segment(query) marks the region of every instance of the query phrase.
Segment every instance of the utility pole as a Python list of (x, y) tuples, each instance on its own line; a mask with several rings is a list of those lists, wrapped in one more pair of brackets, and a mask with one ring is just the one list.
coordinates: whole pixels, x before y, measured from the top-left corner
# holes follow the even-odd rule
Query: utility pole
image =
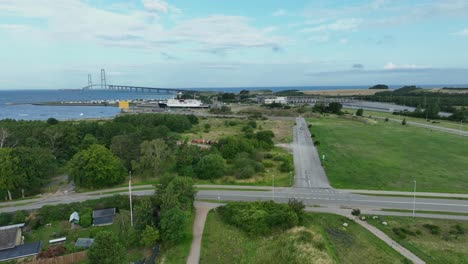
[(272, 187), (273, 187), (272, 190), (272, 196), (274, 202), (275, 200), (275, 188), (274, 183), (275, 179), (275, 175), (273, 173)]
[(129, 194), (130, 210), (131, 225), (133, 228), (133, 218), (132, 201), (132, 194), (131, 190), (132, 190), (131, 186), (132, 180), (132, 174), (130, 170), (129, 172)]
[(415, 216), (415, 209), (416, 193), (416, 180), (412, 181), (414, 182), (414, 190), (413, 205), (413, 219)]

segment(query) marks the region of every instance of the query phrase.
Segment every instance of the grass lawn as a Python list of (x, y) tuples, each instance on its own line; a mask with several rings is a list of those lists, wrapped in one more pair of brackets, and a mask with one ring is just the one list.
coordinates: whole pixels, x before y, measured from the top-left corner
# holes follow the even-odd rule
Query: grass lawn
[[(431, 219), (404, 217), (390, 216), (381, 216), (379, 220), (369, 219), (369, 222), (380, 229), (399, 243), (428, 263), (468, 263), (468, 221), (437, 219)], [(388, 227), (381, 224), (382, 221), (387, 221)], [(459, 229), (455, 228), (458, 224)]]
[(413, 180), (417, 180), (417, 190), (423, 192), (467, 193), (468, 189), (468, 139), (459, 136), (411, 126), (404, 126), (398, 123), (381, 121), (367, 123), (342, 117), (329, 116), (317, 118), (309, 118), (308, 122), (312, 124), (311, 133), (315, 135), (315, 140), (320, 141), (319, 152), (326, 155), (326, 160), (323, 164), (332, 186), (336, 188), (413, 191)]
[[(313, 242), (299, 245), (300, 252), (306, 252), (308, 261), (300, 263), (402, 263), (403, 259), (399, 254), (361, 227), (343, 217), (330, 214), (324, 214), (308, 213), (303, 228), (299, 230), (310, 232), (313, 236)], [(250, 237), (235, 227), (224, 223), (215, 211), (211, 211), (208, 216), (203, 237), (200, 263), (274, 263), (264, 261), (269, 260), (268, 255), (275, 255), (279, 252), (284, 252), (284, 244), (277, 242), (282, 240), (298, 242), (295, 238), (297, 228), (283, 233), (265, 237), (265, 236)], [(342, 227), (344, 220), (350, 225), (346, 228)]]
[[(418, 118), (405, 116), (393, 115), (392, 113), (384, 112), (372, 111), (368, 110), (364, 110), (364, 116), (382, 117), (386, 118), (399, 119), (403, 120), (405, 117), (407, 121), (411, 121), (430, 125), (443, 127), (448, 128), (456, 129), (460, 129), (460, 128), (465, 131), (468, 131), (468, 124), (464, 123), (456, 122), (445, 120), (429, 120), (429, 122), (424, 118)], [(344, 109), (344, 111), (346, 111), (350, 113), (355, 113), (357, 109)]]
[(182, 242), (175, 246), (167, 248), (162, 248), (160, 254), (157, 259), (157, 263), (185, 264), (190, 251), (191, 244), (193, 236), (192, 229), (193, 231), (194, 216), (193, 212), (188, 219), (185, 224), (184, 229), (185, 236)]

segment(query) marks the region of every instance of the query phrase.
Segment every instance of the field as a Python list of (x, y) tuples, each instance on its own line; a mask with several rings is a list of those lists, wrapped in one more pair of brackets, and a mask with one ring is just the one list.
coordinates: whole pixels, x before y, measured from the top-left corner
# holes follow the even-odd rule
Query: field
[[(292, 154), (280, 147), (275, 147), (269, 152), (274, 158), (262, 160), (266, 171), (258, 173), (251, 178), (242, 180), (228, 175), (214, 181), (202, 180), (196, 180), (196, 184), (228, 184), (272, 186), (274, 177), (275, 186), (282, 187), (292, 185), (293, 173), (285, 172), (280, 172), (280, 166), (282, 162), (278, 157), (287, 157), (292, 160)], [(223, 137), (228, 136), (235, 136), (243, 133), (242, 128), (250, 121), (246, 119), (226, 118), (211, 118), (200, 118), (200, 123), (193, 127), (192, 131), (183, 135), (189, 142), (194, 139), (218, 140)], [(292, 142), (292, 127), (295, 123), (294, 120), (256, 120), (257, 128), (253, 131), (270, 130), (276, 135), (273, 139), (275, 144), (288, 143)]]
[[(380, 229), (402, 245), (428, 263), (468, 263), (468, 222), (464, 221), (431, 219), (389, 216), (385, 216), (378, 220), (370, 219), (369, 222)], [(387, 221), (388, 227), (381, 224), (382, 221)]]
[[(419, 118), (403, 116), (393, 115), (392, 113), (364, 110), (364, 116), (368, 117), (368, 116), (388, 118), (397, 119), (403, 120), (404, 117), (407, 121), (411, 121), (430, 125), (444, 127), (446, 128), (459, 129), (466, 131), (468, 131), (468, 124), (465, 123), (455, 122), (444, 120), (429, 120), (429, 122), (424, 118)], [(355, 113), (357, 109), (343, 109), (346, 111), (350, 113)]]
[(375, 122), (365, 122), (366, 118), (354, 120), (350, 118), (331, 116), (307, 119), (312, 125), (311, 132), (320, 143), (319, 150), (320, 154), (326, 155), (326, 159), (323, 163), (329, 179), (334, 188), (412, 191), (413, 185), (413, 180), (417, 180), (417, 191), (428, 192), (466, 193), (468, 189), (468, 157), (467, 153), (468, 145), (468, 139), (459, 136), (411, 126), (404, 126), (398, 123), (381, 121)]
[(390, 91), (386, 89), (354, 89), (348, 90), (350, 89), (346, 89), (344, 90), (315, 90), (305, 91), (303, 92), (307, 95), (311, 95), (332, 96), (342, 96), (363, 95), (373, 95), (378, 92), (386, 91)]
[[(208, 216), (203, 237), (200, 263), (275, 263), (289, 263), (294, 257), (295, 248), (291, 248), (291, 244), (305, 241), (296, 235), (309, 231), (313, 238), (312, 242), (299, 244), (301, 249), (307, 249), (298, 252), (306, 252), (305, 258), (309, 261), (301, 263), (402, 263), (403, 258), (396, 252), (358, 225), (342, 217), (329, 214), (307, 214), (305, 221), (304, 228), (296, 228), (280, 234), (274, 234), (268, 237), (261, 236), (255, 237), (250, 237), (236, 228), (224, 223), (216, 212), (210, 212)], [(344, 221), (350, 225), (346, 228), (342, 227)], [(290, 241), (286, 245), (281, 241)], [(277, 260), (271, 260), (274, 256)]]
[[(222, 137), (236, 135), (242, 133), (242, 128), (248, 123), (248, 119), (228, 118), (222, 118), (211, 117), (207, 118), (199, 118), (199, 124), (194, 126), (191, 132), (182, 135), (189, 140), (196, 139), (217, 140)], [(292, 127), (294, 124), (294, 120), (273, 120), (270, 119), (266, 120), (256, 120), (257, 126), (257, 130), (271, 130), (276, 135), (273, 139), (275, 143), (288, 143), (292, 141)], [(208, 130), (205, 126), (209, 126)]]

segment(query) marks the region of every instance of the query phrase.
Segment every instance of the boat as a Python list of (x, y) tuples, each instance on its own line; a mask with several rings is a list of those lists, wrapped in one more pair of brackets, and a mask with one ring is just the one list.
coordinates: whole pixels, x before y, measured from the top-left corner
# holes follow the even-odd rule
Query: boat
[(165, 108), (169, 107), (170, 108), (206, 108), (210, 107), (207, 105), (203, 105), (203, 103), (199, 100), (191, 99), (168, 99), (163, 101), (159, 101), (158, 104), (160, 108)]

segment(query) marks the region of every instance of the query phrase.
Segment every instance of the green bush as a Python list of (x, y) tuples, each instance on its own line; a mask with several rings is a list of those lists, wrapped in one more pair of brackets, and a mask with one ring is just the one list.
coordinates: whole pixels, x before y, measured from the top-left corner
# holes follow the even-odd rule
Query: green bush
[(25, 211), (17, 211), (14, 216), (12, 221), (13, 223), (14, 224), (25, 223), (26, 219), (27, 218), (29, 214)]
[(79, 222), (81, 226), (86, 228), (87, 227), (91, 226), (92, 222), (92, 209), (90, 208), (84, 208), (79, 212), (80, 220)]
[(440, 234), (440, 227), (435, 225), (429, 224), (424, 224), (423, 227), (429, 230), (431, 234), (436, 235)]
[(298, 215), (296, 213), (291, 207), (285, 204), (278, 204), (271, 201), (260, 201), (249, 203), (241, 202), (233, 202), (217, 209), (223, 220), (224, 221), (241, 229), (250, 235), (267, 234), (275, 230), (285, 230), (298, 225), (299, 221)]
[(9, 213), (0, 213), (0, 226), (9, 225), (11, 222), (13, 218), (13, 215)]

